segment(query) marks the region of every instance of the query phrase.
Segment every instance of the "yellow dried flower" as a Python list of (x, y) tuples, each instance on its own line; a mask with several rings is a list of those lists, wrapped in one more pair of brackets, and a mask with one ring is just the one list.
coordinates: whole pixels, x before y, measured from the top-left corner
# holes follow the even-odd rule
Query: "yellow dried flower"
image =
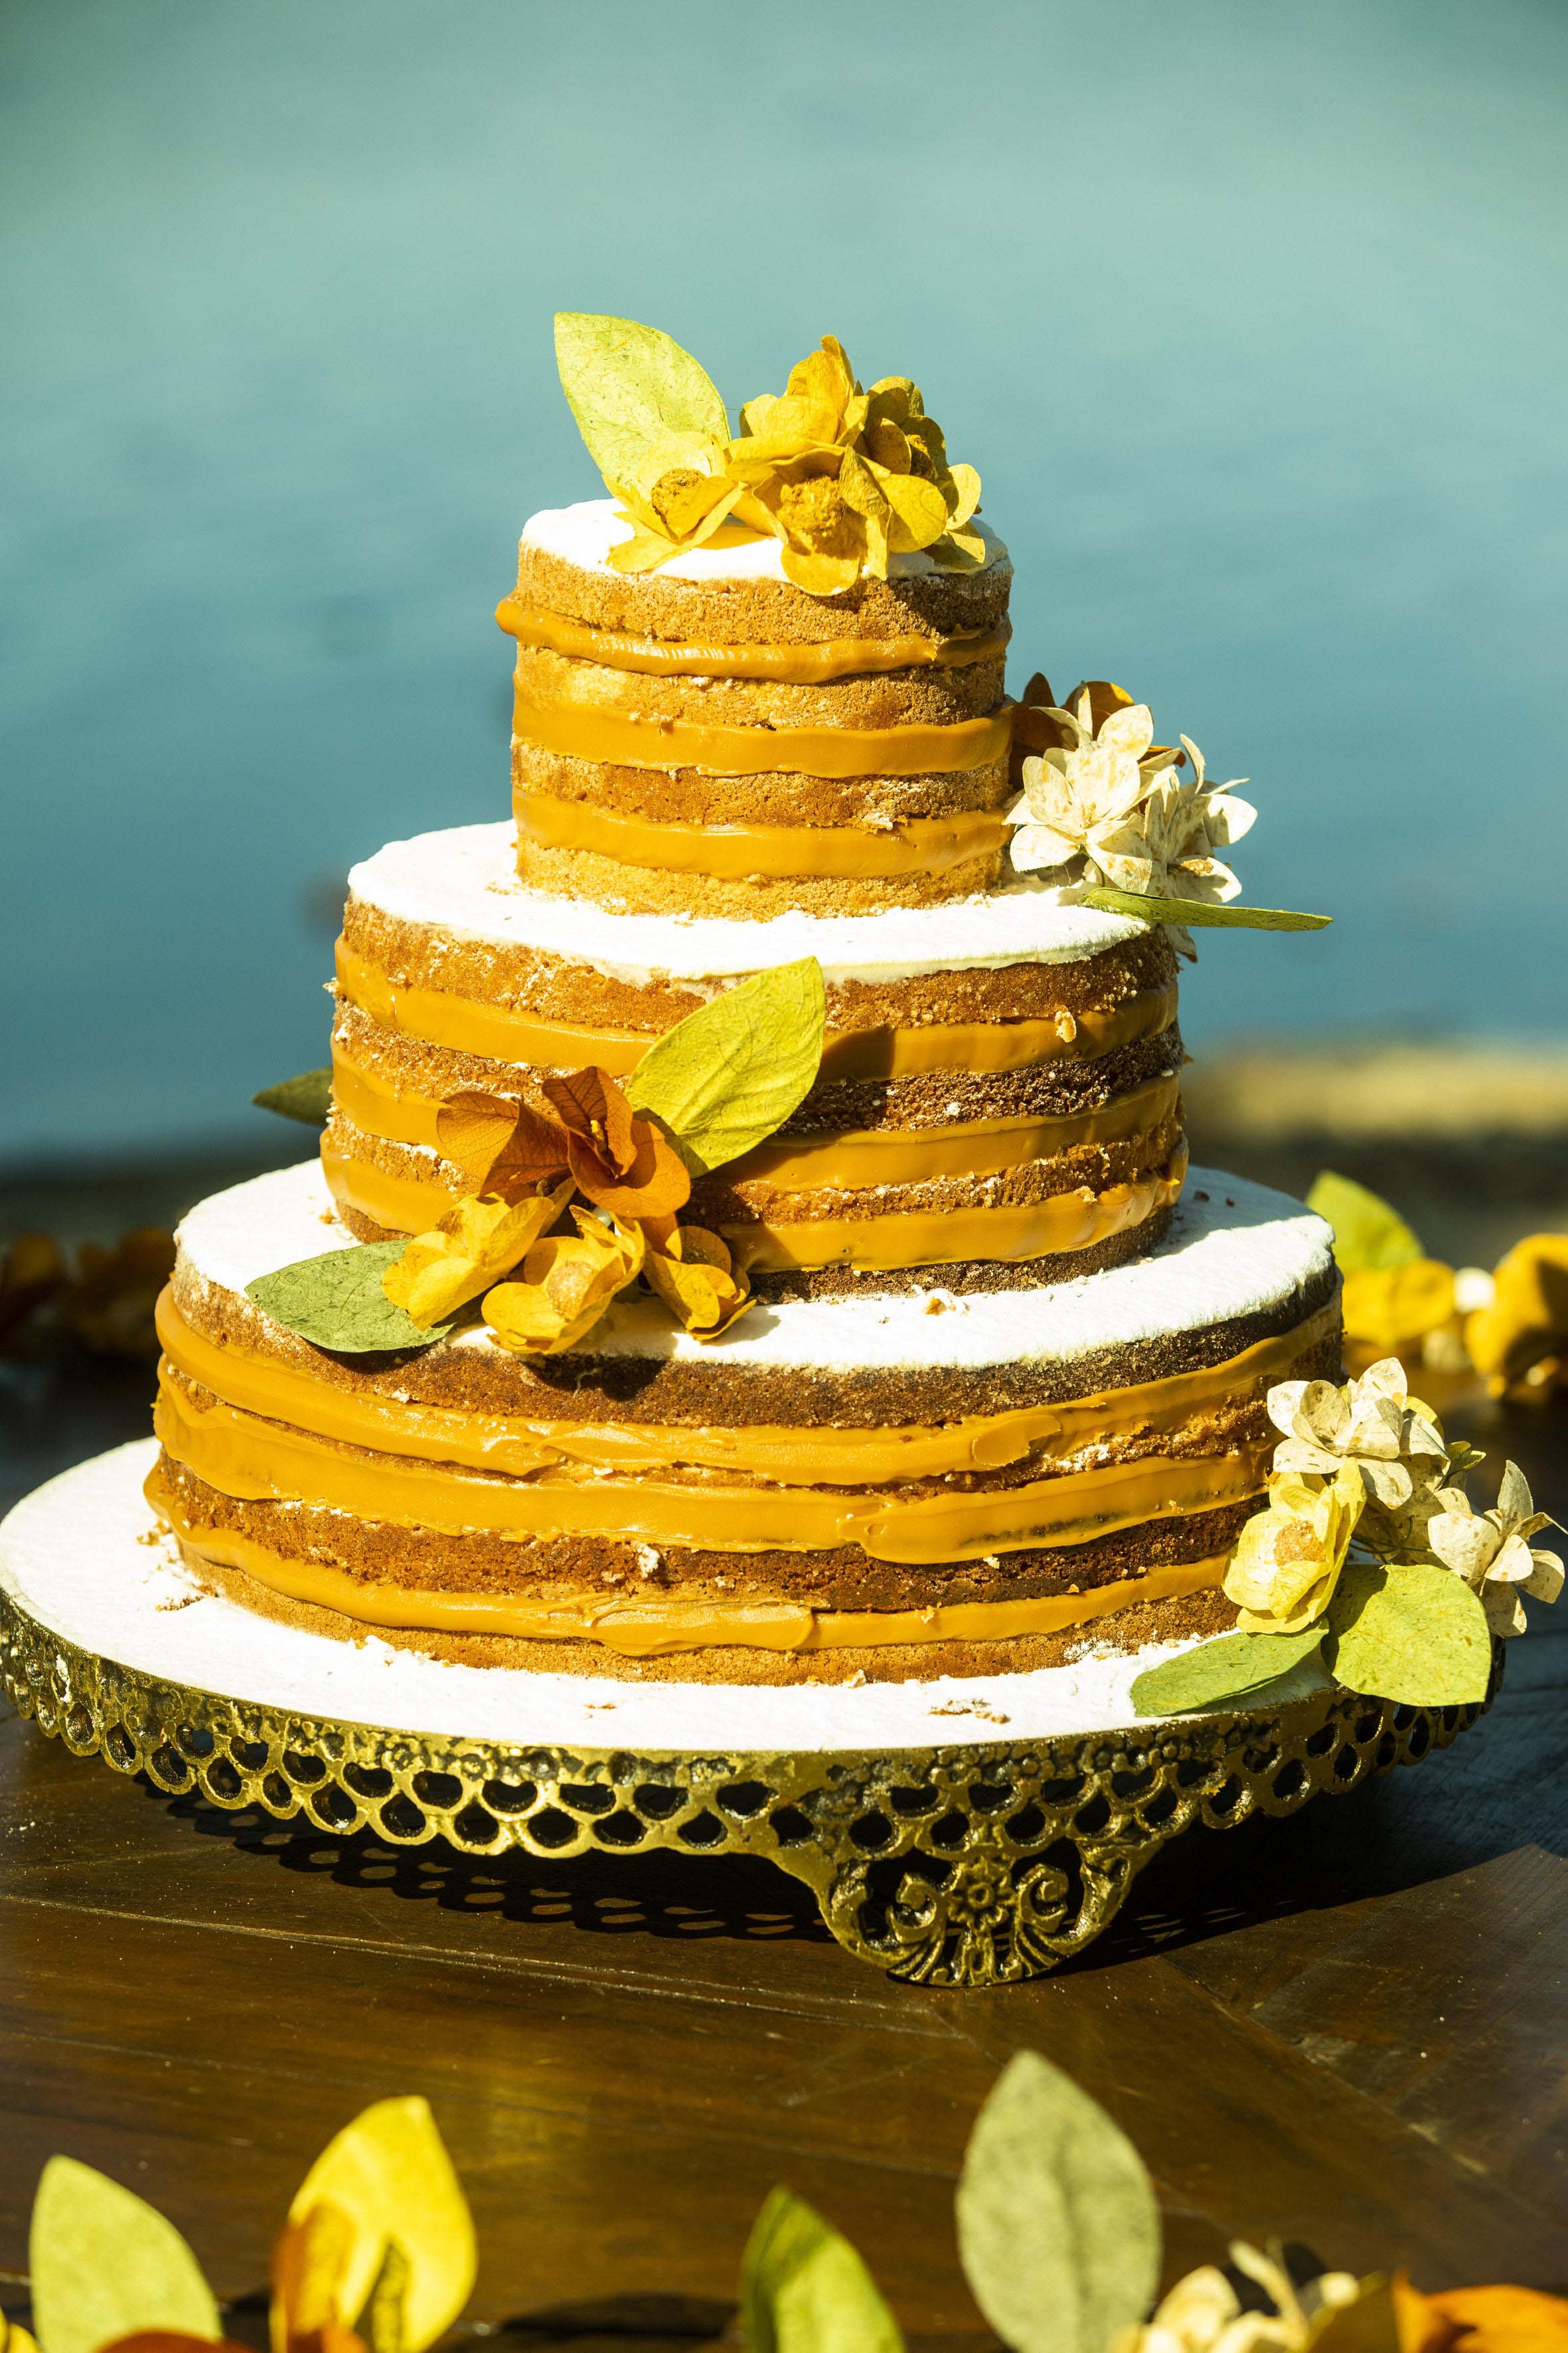
[(1113, 2337), (1108, 2353), (1306, 2353), (1332, 2314), (1360, 2301), (1364, 2295), (1386, 2294), (1386, 2283), (1380, 2280), (1361, 2281), (1346, 2273), (1324, 2273), (1299, 2288), (1292, 2281), (1277, 2245), (1264, 2253), (1244, 2242), (1233, 2242), (1228, 2252), (1232, 2265), (1264, 2292), (1273, 2308), (1264, 2312), (1245, 2308), (1233, 2283), (1218, 2266), (1205, 2265), (1185, 2275), (1164, 2296), (1147, 2323), (1121, 2330)]
[(644, 1230), (648, 1246), (642, 1271), (646, 1281), (690, 1333), (702, 1341), (716, 1338), (747, 1309), (752, 1291), (744, 1271), (735, 1267), (731, 1250), (721, 1237), (696, 1226), (672, 1226), (667, 1236), (660, 1230), (661, 1222), (649, 1221)]
[(928, 548), (946, 568), (969, 569), (984, 559), (984, 542), (967, 528), (979, 503), (980, 479), (973, 468), (949, 466), (942, 428), (926, 415), (920, 388), (906, 377), (886, 377), (862, 392), (841, 345), (831, 336), (791, 371), (784, 396), (759, 396), (742, 408), (742, 435), (730, 444), (725, 471), (748, 492), (732, 511), (737, 520), (770, 529), (784, 542), (782, 564), (788, 579), (813, 594), (832, 594), (864, 575), (887, 578), (889, 554)]
[(1330, 1483), (1286, 1472), (1270, 1477), (1267, 1507), (1245, 1524), (1224, 1577), (1224, 1590), (1238, 1607), (1238, 1627), (1246, 1632), (1300, 1632), (1321, 1618), (1334, 1590), (1364, 1504), (1364, 1491), (1354, 1465), (1345, 1465)]
[(1346, 1343), (1373, 1351), (1375, 1357), (1421, 1356), (1426, 1337), (1453, 1324), (1456, 1314), (1454, 1270), (1445, 1263), (1425, 1257), (1397, 1266), (1355, 1268), (1344, 1273), (1342, 1304)]
[(531, 1193), (512, 1201), (491, 1196), (462, 1199), (440, 1219), (436, 1229), (411, 1240), (400, 1258), (383, 1274), (382, 1286), (386, 1297), (423, 1328), (446, 1320), (458, 1307), (489, 1287), (521, 1261), (532, 1244), (556, 1221), (573, 1188), (569, 1182), (548, 1191)]
[(596, 1324), (616, 1295), (634, 1280), (644, 1265), (645, 1243), (641, 1228), (612, 1218), (605, 1220), (574, 1207), (572, 1213), (578, 1235), (547, 1238), (535, 1243), (522, 1261), (521, 1281), (504, 1283), (489, 1293), (484, 1301), (485, 1318), (502, 1345), (519, 1354), (553, 1354), (570, 1348)]
[(1527, 1238), (1508, 1252), (1496, 1268), (1491, 1302), (1470, 1314), (1465, 1324), (1465, 1344), (1478, 1370), (1487, 1377), (1495, 1395), (1512, 1389), (1547, 1391), (1568, 1379), (1568, 1234), (1542, 1234)]

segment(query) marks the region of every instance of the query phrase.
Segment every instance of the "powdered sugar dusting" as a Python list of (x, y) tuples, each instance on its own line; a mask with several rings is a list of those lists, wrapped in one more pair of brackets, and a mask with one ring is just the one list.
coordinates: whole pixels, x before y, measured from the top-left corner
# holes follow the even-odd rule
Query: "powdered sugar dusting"
[[(616, 1302), (592, 1335), (594, 1355), (811, 1370), (900, 1366), (971, 1368), (1069, 1360), (1110, 1347), (1162, 1338), (1275, 1307), (1324, 1277), (1331, 1262), (1331, 1234), (1325, 1222), (1284, 1194), (1215, 1172), (1193, 1167), (1166, 1237), (1143, 1259), (1054, 1285), (977, 1293), (864, 1293), (757, 1304), (717, 1341), (700, 1342), (677, 1325), (658, 1301), (629, 1295)], [(313, 1162), (252, 1180), (201, 1203), (184, 1221), (177, 1236), (186, 1269), (237, 1293), (262, 1273), (355, 1240), (337, 1220), (320, 1166)], [(477, 1329), (447, 1345), (485, 1348), (496, 1345)]]
[(350, 871), (351, 895), (397, 920), (434, 928), (456, 938), (560, 955), (635, 986), (675, 980), (731, 979), (807, 955), (816, 956), (828, 981), (892, 982), (924, 973), (1036, 963), (1076, 962), (1142, 935), (1145, 926), (1132, 918), (1054, 903), (1031, 881), (932, 906), (824, 917), (796, 911), (759, 921), (610, 912), (584, 900), (556, 898), (523, 887), (515, 871), (513, 827), (504, 822), (443, 830), (388, 844)]

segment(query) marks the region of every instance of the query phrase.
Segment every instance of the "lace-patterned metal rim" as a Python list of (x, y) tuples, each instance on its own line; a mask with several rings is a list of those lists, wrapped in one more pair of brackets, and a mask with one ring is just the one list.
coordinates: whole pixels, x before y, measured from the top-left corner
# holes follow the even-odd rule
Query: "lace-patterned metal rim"
[[(983, 1986), (1039, 1976), (1089, 1947), (1116, 1916), (1140, 1868), (1188, 1827), (1231, 1828), (1259, 1813), (1279, 1816), (1447, 1746), (1490, 1704), (1428, 1710), (1328, 1691), (1274, 1708), (1074, 1736), (900, 1750), (691, 1755), (546, 1746), (426, 1735), (294, 1715), (151, 1676), (65, 1641), (0, 1593), (0, 1674), (13, 1705), (79, 1756), (100, 1755), (113, 1769), (228, 1810), (258, 1806), (279, 1820), (346, 1834), (362, 1828), (399, 1847), (446, 1840), (458, 1853), (481, 1858), (516, 1848), (545, 1860), (668, 1848), (695, 1856), (737, 1854), (767, 1860), (812, 1889), (831, 1935), (850, 1952), (899, 1978), (942, 1986)], [(1494, 1644), (1493, 1694), (1500, 1673), (1501, 1644)]]

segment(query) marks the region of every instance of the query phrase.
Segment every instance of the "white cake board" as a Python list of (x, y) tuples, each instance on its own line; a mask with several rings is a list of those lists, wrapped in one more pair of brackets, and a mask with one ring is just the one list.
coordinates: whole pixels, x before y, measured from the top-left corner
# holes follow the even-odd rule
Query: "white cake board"
[[(1002, 1726), (1009, 1738), (1065, 1737), (1137, 1725), (1129, 1688), (1135, 1675), (1189, 1644), (1182, 1641), (1128, 1653), (1089, 1641), (1080, 1661), (1023, 1673), (851, 1686), (645, 1683), (452, 1663), (394, 1646), (373, 1635), (354, 1643), (281, 1624), (201, 1587), (141, 1492), (159, 1450), (151, 1438), (126, 1445), (57, 1477), (20, 1503), (0, 1525), (0, 1585), (37, 1621), (73, 1644), (150, 1675), (300, 1715), (439, 1735), (518, 1743), (679, 1752), (720, 1746), (797, 1752), (993, 1743)], [(1298, 1671), (1282, 1696), (1302, 1697), (1329, 1685), (1311, 1665)]]

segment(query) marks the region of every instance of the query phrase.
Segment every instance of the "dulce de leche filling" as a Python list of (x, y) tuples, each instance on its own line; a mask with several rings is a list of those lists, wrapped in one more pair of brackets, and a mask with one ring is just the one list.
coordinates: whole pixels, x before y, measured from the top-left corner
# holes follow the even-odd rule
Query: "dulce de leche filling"
[[(845, 1131), (816, 1139), (763, 1144), (728, 1166), (728, 1181), (764, 1180), (785, 1190), (859, 1189), (886, 1185), (917, 1185), (952, 1176), (984, 1176), (1091, 1144), (1119, 1142), (1148, 1133), (1174, 1115), (1180, 1080), (1172, 1074), (1149, 1082), (1096, 1109), (1062, 1115), (952, 1122), (925, 1129)], [(437, 1149), (439, 1099), (413, 1092), (398, 1092), (333, 1043), (333, 1091), (336, 1103), (361, 1131), (388, 1140)]]
[[(626, 865), (739, 880), (760, 876), (886, 880), (913, 873), (937, 873), (1001, 849), (1010, 833), (1005, 820), (995, 811), (963, 811), (939, 818), (908, 819), (888, 828), (723, 825), (712, 826), (654, 822), (592, 804), (564, 800), (519, 786), (512, 796), (519, 843), (551, 849), (593, 852)], [(768, 734), (769, 743), (784, 743), (783, 735)]]
[(1219, 1586), (1226, 1556), (1157, 1567), (1080, 1595), (945, 1605), (899, 1611), (824, 1611), (784, 1601), (715, 1603), (590, 1598), (546, 1601), (482, 1593), (438, 1592), (364, 1581), (328, 1564), (284, 1556), (236, 1531), (198, 1526), (184, 1517), (154, 1470), (145, 1485), (149, 1500), (174, 1529), (191, 1561), (237, 1569), (277, 1594), (371, 1625), (403, 1630), (596, 1643), (613, 1654), (635, 1659), (739, 1645), (790, 1652), (961, 1641), (984, 1641), (1054, 1632), (1136, 1606)]
[(837, 779), (863, 776), (910, 776), (965, 771), (1006, 758), (1011, 744), (1011, 704), (985, 716), (942, 723), (915, 723), (887, 728), (721, 726), (630, 714), (607, 709), (531, 702), (518, 685), (514, 693), (513, 733), (518, 740), (562, 756), (634, 768), (687, 769), (730, 776), (787, 774)]
[[(819, 1218), (772, 1224), (763, 1220), (721, 1221), (718, 1228), (738, 1263), (750, 1271), (810, 1271), (837, 1266), (884, 1271), (988, 1261), (1011, 1262), (1087, 1249), (1134, 1228), (1180, 1198), (1187, 1161), (1184, 1147), (1158, 1175), (1094, 1191), (1080, 1187), (1029, 1202), (838, 1219)], [(337, 1203), (392, 1231), (427, 1231), (459, 1197), (438, 1178), (396, 1175), (342, 1151), (329, 1134), (320, 1146), (323, 1174)]]
[[(1165, 1031), (1176, 1018), (1177, 990), (1174, 983), (1142, 989), (1113, 1008), (1038, 1019), (827, 1031), (821, 1069), (824, 1079), (906, 1077), (946, 1069), (988, 1074), (1031, 1068), (1054, 1060), (1089, 1059)], [(430, 1045), (521, 1065), (569, 1070), (595, 1064), (617, 1076), (630, 1072), (656, 1040), (650, 1033), (542, 1020), (529, 1013), (439, 990), (405, 985), (340, 939), (335, 949), (337, 983), (344, 997), (383, 1026)]]
[(495, 613), (499, 627), (521, 645), (622, 670), (650, 675), (754, 679), (813, 686), (846, 678), (930, 667), (951, 668), (970, 665), (1004, 652), (1011, 635), (1010, 628), (961, 632), (941, 638), (915, 635), (879, 639), (838, 638), (813, 643), (755, 643), (704, 644), (641, 638), (591, 626), (532, 605), (516, 592), (502, 599)]
[(154, 1429), (169, 1455), (208, 1485), (237, 1500), (304, 1503), (398, 1526), (459, 1534), (474, 1530), (524, 1541), (590, 1536), (710, 1552), (816, 1552), (857, 1545), (869, 1557), (910, 1567), (929, 1567), (1016, 1550), (1087, 1542), (1131, 1527), (1240, 1504), (1262, 1492), (1270, 1440), (1217, 1458), (1154, 1455), (1070, 1472), (1017, 1485), (911, 1497), (794, 1487), (752, 1488), (583, 1475), (575, 1467), (542, 1471), (526, 1479), (495, 1477), (398, 1457), (362, 1454), (216, 1401), (199, 1405), (164, 1377), (154, 1409)]
[(1070, 1457), (1087, 1446), (1139, 1432), (1169, 1436), (1199, 1413), (1247, 1400), (1264, 1385), (1289, 1376), (1334, 1327), (1337, 1309), (1327, 1306), (1289, 1332), (1264, 1339), (1216, 1365), (1057, 1403), (936, 1424), (874, 1427), (747, 1424), (737, 1426), (564, 1421), (532, 1416), (488, 1414), (407, 1401), (364, 1387), (337, 1387), (299, 1366), (247, 1351), (229, 1339), (220, 1348), (185, 1321), (166, 1287), (156, 1306), (156, 1325), (167, 1365), (227, 1404), (329, 1440), (418, 1459), (518, 1476), (571, 1463), (632, 1474), (686, 1466), (742, 1472), (783, 1485), (868, 1486), (1004, 1468), (1033, 1453), (1041, 1460)]

